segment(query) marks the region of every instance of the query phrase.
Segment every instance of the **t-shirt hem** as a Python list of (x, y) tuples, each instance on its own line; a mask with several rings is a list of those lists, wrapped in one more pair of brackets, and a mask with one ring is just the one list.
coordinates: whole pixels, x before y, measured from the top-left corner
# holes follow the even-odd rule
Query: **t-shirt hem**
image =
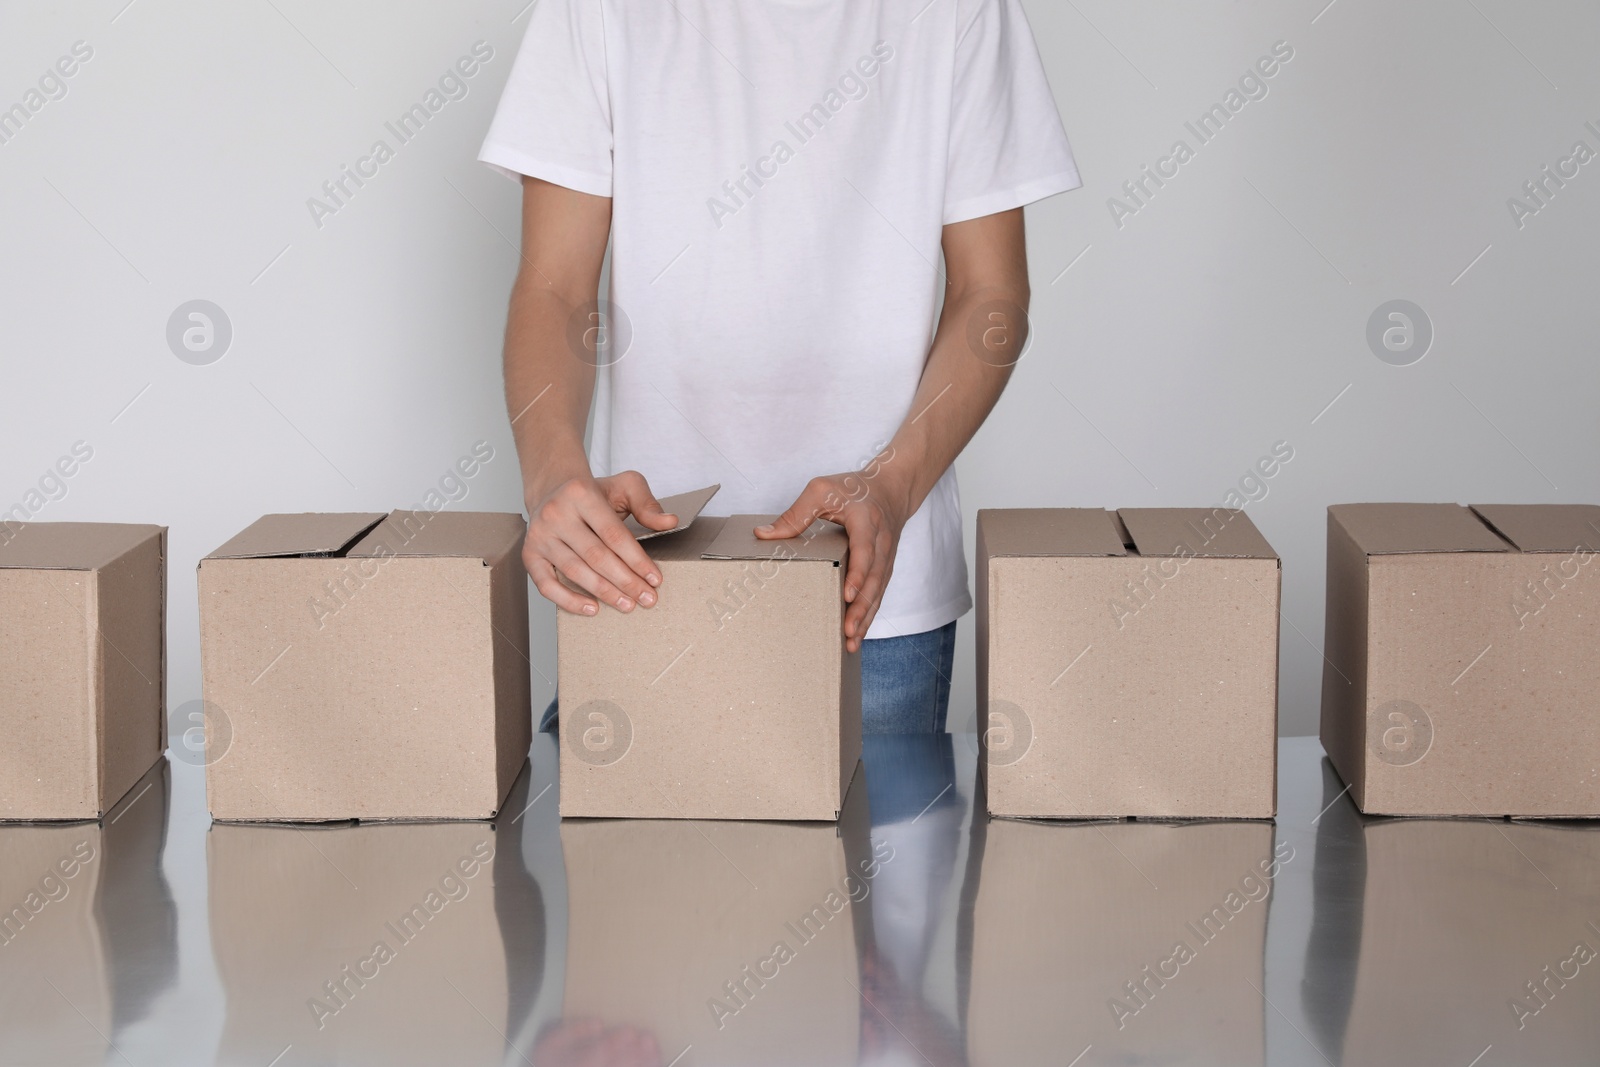
[(908, 636), (937, 629), (961, 617), (971, 609), (973, 604), (970, 594), (964, 591), (960, 596), (934, 608), (915, 613), (896, 616), (875, 618), (866, 639), (871, 640), (887, 637)]
[(502, 143), (485, 142), (478, 157), (479, 161), (512, 180), (519, 182), (524, 175), (536, 178), (590, 195), (612, 197), (612, 182), (609, 177), (555, 163), (532, 156)]
[(1014, 209), (1082, 186), (1082, 180), (1075, 169), (1069, 169), (1050, 176), (964, 200), (949, 206), (945, 213), (944, 224), (948, 225)]

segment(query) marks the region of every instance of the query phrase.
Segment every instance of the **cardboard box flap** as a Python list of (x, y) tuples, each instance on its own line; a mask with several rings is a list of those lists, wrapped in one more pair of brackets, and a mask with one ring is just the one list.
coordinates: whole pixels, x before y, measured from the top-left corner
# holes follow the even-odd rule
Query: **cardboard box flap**
[(364, 534), (387, 517), (381, 513), (305, 513), (301, 514), (273, 514), (264, 516), (207, 556), (208, 559), (234, 559), (337, 555), (360, 539)]
[(1243, 510), (1222, 508), (1123, 508), (1118, 513), (1134, 542), (1138, 553), (1146, 557), (1165, 557), (1185, 555), (1203, 557), (1278, 559), (1277, 555)]
[(0, 569), (67, 570), (98, 570), (166, 529), (157, 525), (62, 522), (58, 523), (6, 523), (0, 526), (11, 536), (0, 539)]
[(1358, 503), (1333, 505), (1329, 509), (1330, 519), (1338, 523), (1367, 556), (1418, 553), (1507, 552), (1512, 548), (1475, 514), (1464, 506), (1447, 503)]
[(848, 540), (842, 527), (825, 520), (817, 520), (799, 537), (779, 540), (759, 540), (753, 532), (755, 527), (775, 521), (776, 515), (732, 515), (724, 521), (721, 531), (702, 553), (702, 558), (731, 560), (780, 558), (787, 560), (829, 561), (838, 564), (846, 557)]
[(989, 556), (1036, 557), (1072, 556), (1124, 556), (1129, 552), (1116, 521), (1111, 513), (1098, 508), (1042, 508), (1038, 509), (987, 509), (978, 511), (980, 535)]
[(1529, 505), (1473, 505), (1471, 510), (1524, 553), (1571, 553), (1580, 548), (1600, 552), (1600, 506), (1575, 504), (1533, 504)]
[(624, 518), (624, 525), (637, 540), (643, 540), (681, 531), (692, 524), (709, 501), (720, 489), (719, 483), (704, 488), (663, 498), (659, 501), (665, 514), (675, 515), (679, 523), (671, 529), (658, 531), (646, 528), (630, 515)]
[(379, 556), (473, 558), (495, 563), (520, 546), (527, 527), (521, 515), (506, 513), (401, 511), (397, 510), (371, 529), (347, 553), (352, 558)]

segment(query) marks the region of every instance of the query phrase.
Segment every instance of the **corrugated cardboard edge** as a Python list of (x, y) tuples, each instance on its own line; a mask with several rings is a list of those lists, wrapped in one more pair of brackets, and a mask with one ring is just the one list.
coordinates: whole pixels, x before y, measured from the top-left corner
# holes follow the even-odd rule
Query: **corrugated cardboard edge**
[(1477, 514), (1463, 505), (1446, 503), (1379, 502), (1334, 504), (1329, 507), (1329, 515), (1337, 517), (1347, 536), (1367, 555), (1446, 554), (1473, 552), (1515, 552), (1515, 547)]
[(701, 558), (716, 560), (745, 560), (778, 559), (788, 561), (821, 561), (840, 565), (848, 552), (848, 539), (842, 527), (825, 520), (817, 520), (797, 537), (781, 539), (760, 539), (753, 533), (755, 526), (773, 523), (777, 515), (736, 514), (728, 517), (712, 542), (701, 554)]
[[(839, 666), (840, 720), (838, 735), (840, 747), (840, 786), (838, 806), (834, 816), (837, 820), (846, 806), (846, 801), (861, 760), (862, 746), (861, 653), (845, 651)], [(839, 624), (842, 628), (842, 600)]]
[(389, 517), (389, 513), (301, 513), (264, 515), (201, 560), (202, 565), (207, 559), (239, 559), (337, 555), (353, 546), (371, 530)]
[(495, 692), (496, 796), (491, 818), (498, 814), (527, 760), (533, 737), (529, 622), (528, 581), (520, 556), (527, 528), (518, 515), (517, 533), (496, 559), (486, 561), (490, 567), (490, 622), (493, 644), (492, 671)]
[(1478, 504), (1469, 506), (1472, 513), (1492, 531), (1525, 554), (1569, 554), (1584, 550), (1592, 552), (1600, 551), (1600, 506), (1580, 504), (1544, 504), (1498, 505)]
[(1115, 513), (1097, 508), (1012, 508), (1008, 509), (980, 509), (977, 516), (979, 540), (988, 545), (989, 558), (1015, 557), (1122, 556), (1128, 554), (1129, 541)]
[(986, 739), (989, 722), (989, 662), (991, 598), (990, 587), (990, 556), (987, 542), (988, 526), (985, 520), (986, 511), (980, 509), (976, 524), (975, 561), (975, 671), (976, 689), (975, 728), (977, 735), (977, 765), (974, 804), (982, 797), (985, 812), (989, 811), (987, 771), (988, 764)]
[[(99, 815), (108, 811), (161, 759), (167, 746), (166, 701), (166, 596), (168, 528), (158, 527), (155, 532), (96, 570), (91, 577), (91, 592), (94, 652), (91, 659), (94, 678)], [(144, 632), (151, 622), (143, 614), (153, 598), (156, 612), (153, 633)]]
[(1340, 777), (1349, 785), (1354, 802), (1365, 811), (1367, 778), (1365, 774), (1368, 634), (1368, 556), (1344, 526), (1335, 507), (1329, 507), (1327, 521), (1327, 558), (1323, 679), (1319, 734), (1324, 750)]
[(664, 514), (675, 515), (678, 524), (667, 530), (652, 530), (645, 527), (631, 515), (624, 517), (623, 524), (636, 539), (641, 541), (656, 537), (678, 532), (689, 527), (711, 499), (720, 489), (720, 484), (714, 484), (704, 488), (670, 496), (659, 500)]
[(1196, 558), (1278, 559), (1277, 554), (1243, 509), (1213, 508), (1127, 508), (1118, 510), (1117, 516), (1140, 556), (1161, 558), (1187, 555)]

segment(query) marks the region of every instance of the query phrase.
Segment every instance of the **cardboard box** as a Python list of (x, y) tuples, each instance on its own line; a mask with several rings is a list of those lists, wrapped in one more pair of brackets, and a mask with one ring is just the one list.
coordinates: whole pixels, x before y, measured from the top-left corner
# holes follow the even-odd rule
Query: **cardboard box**
[(557, 627), (561, 732), (560, 809), (564, 816), (646, 818), (836, 820), (860, 753), (860, 655), (844, 652), (842, 587), (847, 541), (841, 528), (819, 521), (798, 539), (759, 542), (751, 531), (771, 516), (694, 517), (705, 492), (662, 501), (684, 526), (645, 545), (664, 579), (656, 606), (625, 614), (605, 607), (593, 617), (560, 612)]
[[(567, 879), (567, 963), (561, 1028), (592, 1022), (656, 1043), (660, 1063), (670, 1063), (692, 1045), (692, 1062), (707, 1067), (761, 1064), (776, 1067), (844, 1067), (857, 1063), (863, 999), (860, 959), (868, 929), (865, 912), (886, 859), (872, 852), (864, 782), (857, 781), (836, 824), (605, 820), (562, 820), (560, 832)], [(547, 1030), (542, 1042), (555, 1043), (560, 1035)], [(534, 1049), (533, 1062), (551, 1062)]]
[(969, 866), (971, 976), (966, 1007), (968, 1059), (972, 1067), (1061, 1067), (1093, 1046), (1083, 1063), (1260, 1065), (1266, 1062), (1264, 968), (1267, 923), (1276, 876), (1295, 856), (1287, 842), (1275, 853), (1272, 825), (1263, 822), (1115, 823), (1111, 825), (988, 820), (975, 818)]
[(165, 748), (165, 623), (166, 529), (160, 526), (88, 523), (31, 523), (0, 525), (0, 703), (0, 820), (96, 819), (105, 814), (160, 757)]
[(1276, 804), (1276, 721), (1280, 562), (1246, 514), (1235, 509), (989, 509), (978, 513), (977, 638), (978, 706), (989, 812), (1024, 817), (1270, 818)]
[[(211, 946), (228, 1007), (215, 1062), (227, 1064), (267, 1064), (291, 1044), (298, 1062), (418, 1065), (504, 1063), (509, 1039), (526, 1049), (532, 1037), (522, 1033), (543, 982), (548, 936), (544, 898), (523, 857), (525, 820), (489, 822), (320, 826), (213, 824), (206, 839)], [(519, 811), (527, 805), (530, 774), (523, 772), (506, 802)]]
[(271, 515), (261, 519), (199, 563), (199, 587), (203, 682), (207, 711), (207, 792), (210, 811), (218, 820), (481, 819), (493, 817), (527, 755), (531, 738), (527, 582), (520, 558), (525, 522), (510, 514), (397, 512), (391, 514)]
[(1600, 816), (1600, 657), (1600, 505), (1480, 505), (1383, 503), (1335, 505), (1329, 509), (1325, 657), (1321, 742), (1363, 811), (1396, 815), (1531, 816)]
[(178, 979), (177, 910), (162, 867), (170, 797), (169, 764), (162, 758), (97, 822), (51, 822), (0, 826), (0, 996), (6, 1024), (0, 1026), (0, 1064), (102, 1065), (119, 1057), (129, 1030), (145, 1019)]
[[(1394, 1064), (1469, 1063), (1493, 1045), (1481, 1064), (1496, 1060), (1528, 1067), (1557, 1067), (1594, 1061), (1600, 1042), (1600, 993), (1593, 982), (1600, 957), (1600, 835), (1585, 824), (1369, 817), (1340, 801), (1318, 822), (1310, 947), (1327, 962), (1308, 971), (1302, 1000), (1308, 1017), (1307, 1037), (1332, 1061), (1348, 1067), (1387, 1067)], [(1331, 800), (1343, 786), (1335, 781), (1325, 793)]]

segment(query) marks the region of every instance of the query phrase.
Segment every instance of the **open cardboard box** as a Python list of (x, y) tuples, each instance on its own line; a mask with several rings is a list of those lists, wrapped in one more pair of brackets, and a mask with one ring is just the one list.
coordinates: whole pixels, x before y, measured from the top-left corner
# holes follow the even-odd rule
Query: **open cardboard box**
[(988, 509), (978, 513), (977, 636), (978, 711), (989, 812), (995, 815), (1052, 818), (1269, 818), (1275, 814), (1279, 559), (1244, 512), (1236, 509)]
[(751, 531), (771, 516), (696, 517), (716, 487), (662, 500), (664, 511), (679, 516), (679, 529), (653, 538), (645, 546), (664, 576), (657, 605), (625, 614), (605, 607), (592, 617), (563, 612), (557, 618), (561, 732), (560, 809), (563, 816), (708, 819), (832, 820), (837, 819), (860, 754), (860, 655), (844, 651), (842, 585), (847, 542), (842, 529), (820, 521), (794, 540), (759, 541)]
[(104, 815), (151, 767), (165, 750), (165, 627), (166, 529), (160, 526), (92, 523), (5, 523), (0, 528), (0, 726), (0, 820), (96, 819)]
[(1321, 729), (1322, 744), (1363, 812), (1398, 815), (1600, 817), (1600, 517), (1600, 506), (1368, 503), (1331, 506), (1328, 515), (1327, 615)]
[(486, 819), (495, 815), (526, 757), (531, 739), (527, 582), (519, 555), (526, 524), (515, 514), (400, 512), (390, 514), (267, 515), (200, 562), (198, 575), (206, 725), (207, 799), (213, 817), (220, 820), (297, 821), (404, 819)]

